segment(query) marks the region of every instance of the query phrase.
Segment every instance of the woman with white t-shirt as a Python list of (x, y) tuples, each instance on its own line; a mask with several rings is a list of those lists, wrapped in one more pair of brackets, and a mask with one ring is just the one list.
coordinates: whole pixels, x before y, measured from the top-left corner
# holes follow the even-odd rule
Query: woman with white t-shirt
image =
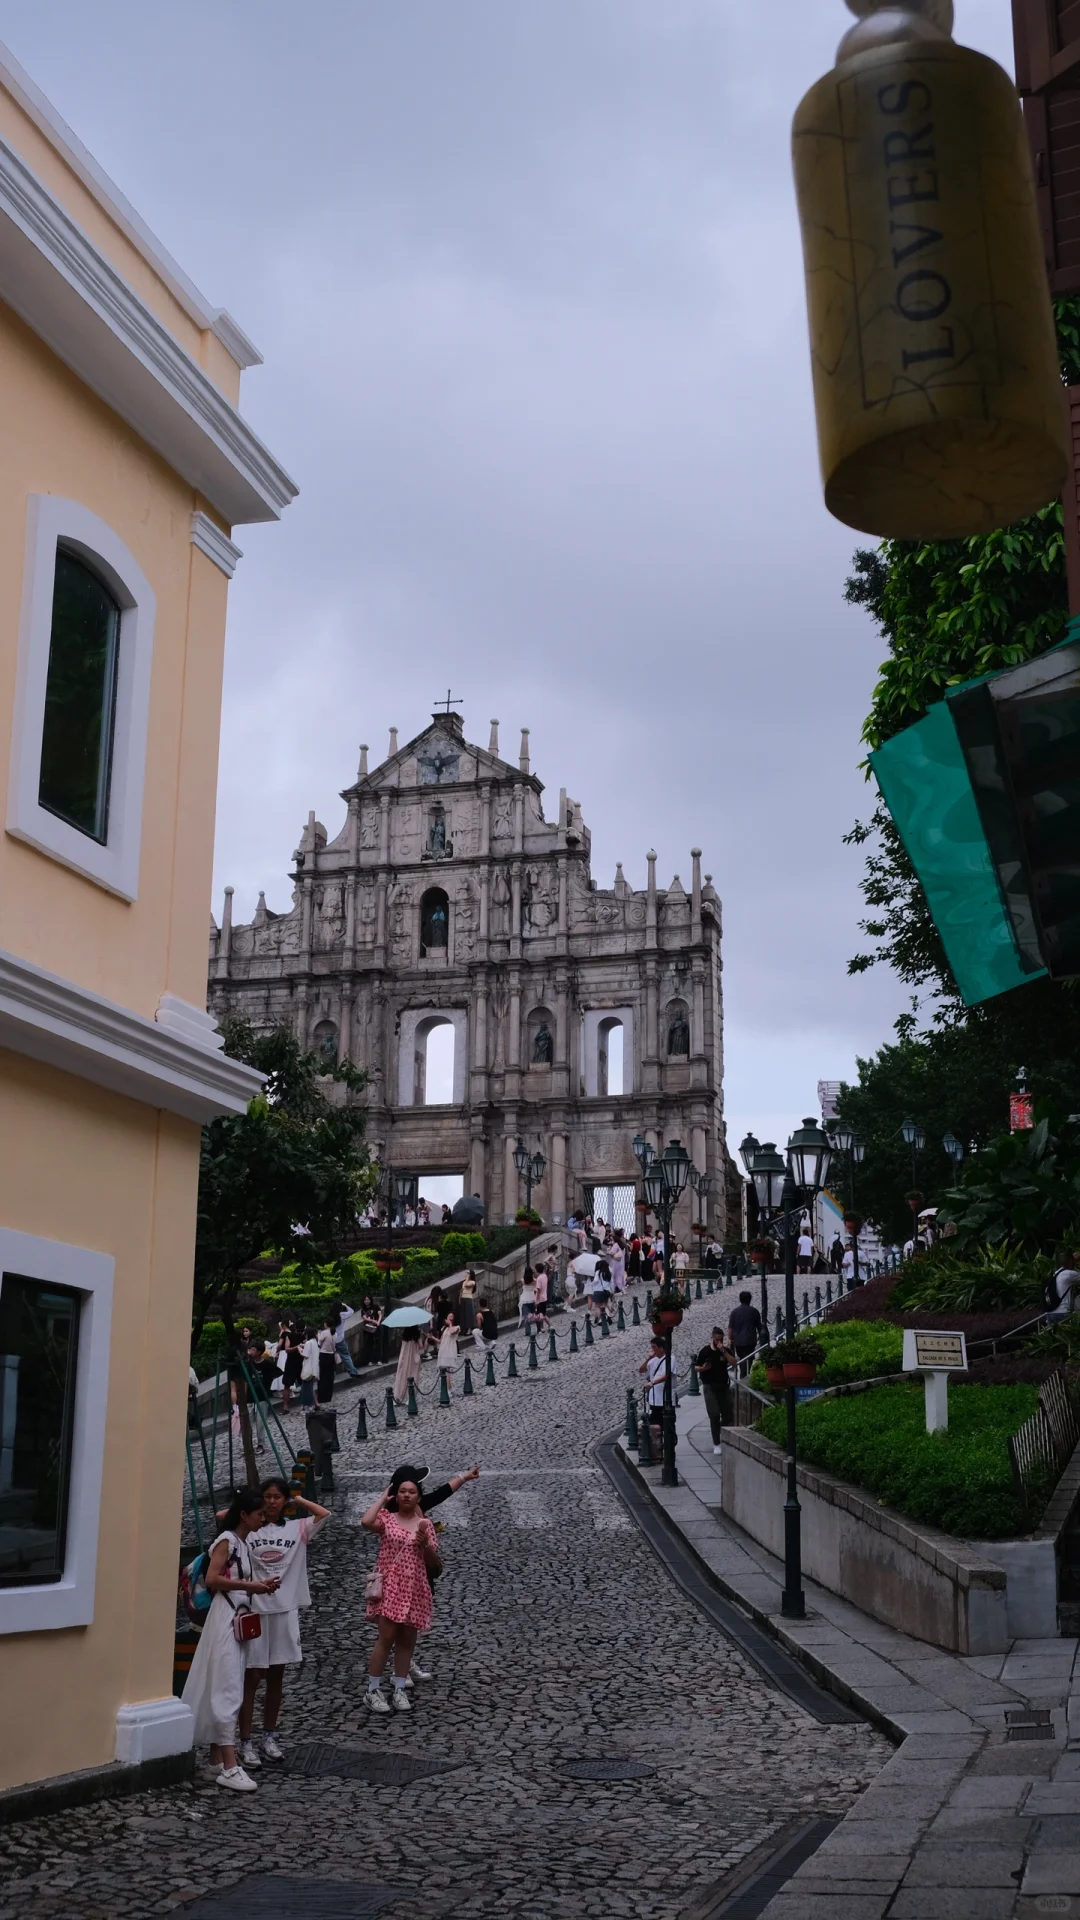
[(224, 1514), (222, 1530), (210, 1548), (205, 1584), (212, 1599), (181, 1697), (194, 1715), (193, 1745), (210, 1744), (209, 1770), (221, 1788), (252, 1792), (257, 1785), (237, 1759), (237, 1723), (244, 1697), (246, 1648), (259, 1641), (240, 1642), (234, 1625), (241, 1614), (253, 1612), (251, 1598), (272, 1595), (279, 1584), (277, 1575), (255, 1579), (248, 1540), (264, 1522), (264, 1498), (260, 1489), (241, 1488)]
[[(276, 1590), (256, 1599), (262, 1630), (260, 1637), (247, 1643), (243, 1701), (239, 1711), (240, 1757), (244, 1769), (261, 1767), (263, 1757), (275, 1762), (284, 1758), (276, 1737), (281, 1705), (285, 1666), (302, 1662), (298, 1609), (311, 1605), (307, 1573), (307, 1548), (331, 1516), (329, 1509), (290, 1493), (288, 1483), (278, 1476), (263, 1481), (264, 1523), (249, 1536), (247, 1543), (256, 1575), (277, 1581)], [(259, 1684), (265, 1678), (261, 1758), (252, 1735), (253, 1712)], [(289, 1498), (302, 1512), (301, 1518), (285, 1518)]]
[(805, 1229), (798, 1236), (797, 1249), (798, 1273), (810, 1275), (814, 1252), (814, 1244), (813, 1239), (809, 1231)]

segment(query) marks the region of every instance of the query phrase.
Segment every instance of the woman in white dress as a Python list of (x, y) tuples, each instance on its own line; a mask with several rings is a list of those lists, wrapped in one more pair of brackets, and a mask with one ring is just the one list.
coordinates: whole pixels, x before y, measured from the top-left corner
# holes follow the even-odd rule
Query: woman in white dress
[(204, 1585), (213, 1596), (181, 1698), (194, 1714), (193, 1745), (209, 1744), (209, 1768), (219, 1786), (237, 1791), (254, 1791), (257, 1784), (238, 1763), (236, 1748), (238, 1716), (243, 1702), (246, 1661), (245, 1645), (235, 1637), (234, 1622), (238, 1615), (253, 1612), (248, 1602), (252, 1596), (273, 1593), (279, 1585), (278, 1579), (255, 1580), (247, 1537), (265, 1522), (262, 1491), (247, 1488), (239, 1490), (226, 1514), (222, 1531), (212, 1544)]
[(437, 1365), (439, 1369), (452, 1369), (456, 1366), (458, 1357), (458, 1343), (459, 1329), (454, 1312), (450, 1310), (445, 1319), (439, 1341), (437, 1357)]

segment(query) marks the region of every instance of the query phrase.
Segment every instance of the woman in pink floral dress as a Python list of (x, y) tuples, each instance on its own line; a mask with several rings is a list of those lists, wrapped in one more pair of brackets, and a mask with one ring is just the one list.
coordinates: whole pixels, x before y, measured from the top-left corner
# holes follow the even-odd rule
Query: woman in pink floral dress
[[(420, 1488), (411, 1480), (397, 1481), (397, 1477), (362, 1517), (362, 1526), (380, 1536), (378, 1563), (368, 1590), (367, 1618), (378, 1624), (378, 1638), (370, 1656), (367, 1704), (372, 1711), (384, 1713), (392, 1710), (379, 1684), (392, 1649), (394, 1657), (393, 1708), (402, 1712), (412, 1708), (406, 1687), (418, 1632), (429, 1629), (432, 1618), (432, 1589), (427, 1573), (442, 1570), (434, 1526), (420, 1510)], [(386, 1512), (386, 1504), (396, 1492), (396, 1511)]]

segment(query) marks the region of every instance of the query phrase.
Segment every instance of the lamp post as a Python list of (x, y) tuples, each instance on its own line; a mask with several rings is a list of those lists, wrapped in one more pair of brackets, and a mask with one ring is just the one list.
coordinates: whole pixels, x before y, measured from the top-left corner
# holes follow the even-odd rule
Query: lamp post
[[(752, 1175), (760, 1217), (770, 1226), (776, 1224), (787, 1205), (784, 1194), (787, 1170), (784, 1158), (778, 1153), (775, 1143), (763, 1143), (753, 1156)], [(761, 1301), (760, 1311), (766, 1342), (769, 1334), (767, 1276), (764, 1259), (760, 1271)]]
[(950, 1131), (943, 1137), (942, 1144), (944, 1150), (953, 1164), (957, 1172), (964, 1157), (964, 1149), (958, 1138)]
[[(647, 1212), (648, 1208), (648, 1196), (644, 1184), (644, 1178), (656, 1157), (656, 1150), (641, 1134), (634, 1136), (632, 1143), (633, 1150), (642, 1172), (643, 1180), (642, 1198)], [(644, 1229), (644, 1217), (642, 1224)]]
[(906, 1120), (902, 1123), (900, 1131), (904, 1140), (911, 1147), (912, 1175), (912, 1190), (917, 1188), (917, 1155), (925, 1148), (926, 1138), (924, 1129), (917, 1123), (911, 1120)]
[[(785, 1308), (788, 1339), (794, 1338), (796, 1326), (795, 1291), (795, 1239), (794, 1216), (800, 1189), (812, 1207), (816, 1193), (825, 1182), (831, 1157), (829, 1139), (811, 1117), (792, 1136), (788, 1145), (788, 1168), (782, 1195), (785, 1248)], [(797, 1489), (796, 1420), (797, 1390), (793, 1384), (785, 1388), (787, 1420), (787, 1495), (785, 1503), (785, 1582), (782, 1598), (782, 1615), (792, 1618), (805, 1617), (805, 1598), (801, 1583), (801, 1512)]]
[[(393, 1230), (395, 1211), (400, 1210), (404, 1222), (405, 1213), (411, 1208), (415, 1211), (418, 1194), (418, 1175), (408, 1171), (386, 1166), (381, 1184), (387, 1207), (386, 1265), (384, 1285), (383, 1321), (391, 1310), (391, 1272), (390, 1257), (393, 1251)], [(380, 1342), (384, 1361), (386, 1356), (386, 1335), (384, 1330)]]
[[(690, 1167), (689, 1155), (677, 1139), (672, 1139), (660, 1155), (654, 1154), (644, 1173), (645, 1197), (661, 1219), (664, 1238), (663, 1269), (663, 1290), (665, 1295), (671, 1291), (671, 1222), (675, 1207), (686, 1186)], [(662, 1437), (663, 1441), (662, 1485), (675, 1487), (679, 1482), (675, 1459), (677, 1441), (672, 1374), (672, 1327), (670, 1322), (664, 1326), (665, 1364)]]
[(526, 1212), (530, 1216), (526, 1224), (526, 1267), (531, 1269), (531, 1244), (533, 1233), (531, 1218), (533, 1186), (542, 1180), (546, 1167), (545, 1157), (538, 1151), (530, 1156), (528, 1149), (519, 1138), (514, 1155), (515, 1166), (520, 1177), (524, 1178), (526, 1183)]
[(694, 1227), (698, 1244), (698, 1257), (695, 1265), (701, 1267), (701, 1241), (705, 1236), (696, 1229), (706, 1226), (707, 1205), (711, 1184), (711, 1178), (691, 1165), (689, 1173), (689, 1181), (695, 1196), (695, 1214)]
[(829, 1130), (830, 1144), (847, 1158), (850, 1218), (852, 1233), (853, 1267), (852, 1284), (854, 1288), (862, 1285), (859, 1263), (859, 1234), (862, 1222), (855, 1210), (855, 1168), (865, 1158), (865, 1142), (843, 1121), (835, 1121)]

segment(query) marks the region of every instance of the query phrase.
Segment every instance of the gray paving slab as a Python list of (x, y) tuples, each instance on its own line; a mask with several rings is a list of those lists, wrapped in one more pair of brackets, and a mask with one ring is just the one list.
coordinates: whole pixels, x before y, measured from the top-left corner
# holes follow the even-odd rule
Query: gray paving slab
[(1033, 1852), (1028, 1861), (1021, 1886), (1023, 1894), (1038, 1894), (1080, 1896), (1080, 1847), (1073, 1849), (1049, 1849)]
[(1024, 1812), (1032, 1816), (1050, 1816), (1060, 1814), (1070, 1814), (1080, 1816), (1080, 1780), (1073, 1782), (1057, 1779), (1051, 1781), (1038, 1780), (1033, 1783), (1023, 1803)]
[(903, 1884), (905, 1889), (916, 1886), (945, 1887), (996, 1887), (1016, 1889), (1019, 1883), (1018, 1875), (1024, 1864), (1024, 1849), (1022, 1843), (1000, 1846), (981, 1840), (943, 1842), (931, 1830), (923, 1839), (907, 1871)]
[(1011, 1920), (1016, 1900), (1015, 1890), (979, 1888), (961, 1889), (952, 1887), (935, 1889), (915, 1887), (901, 1890), (895, 1897), (888, 1910), (890, 1920)]

